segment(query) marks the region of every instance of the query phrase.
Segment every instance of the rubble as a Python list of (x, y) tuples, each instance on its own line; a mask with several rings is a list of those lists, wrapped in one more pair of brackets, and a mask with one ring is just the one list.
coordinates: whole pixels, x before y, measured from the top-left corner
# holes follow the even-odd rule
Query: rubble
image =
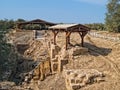
[(32, 68), (33, 74), (33, 78), (31, 79), (38, 80), (44, 80), (45, 77), (50, 74), (50, 60), (49, 53), (46, 47), (46, 43), (44, 41), (38, 40), (34, 40), (30, 42), (29, 48), (25, 51), (24, 55), (25, 57), (29, 57), (33, 58), (33, 61), (36, 62), (37, 62), (34, 66), (33, 70)]
[(31, 41), (34, 37), (34, 32), (30, 30), (12, 30), (7, 34), (6, 35), (7, 39), (7, 43), (16, 44), (16, 45), (19, 44), (28, 44), (30, 39)]
[(40, 62), (33, 71), (34, 71), (34, 74), (33, 79), (36, 80), (44, 80), (46, 76), (50, 75), (50, 64), (49, 60), (45, 60), (47, 61)]
[(102, 81), (104, 81), (103, 76), (104, 76), (103, 73), (100, 72), (94, 69), (72, 69), (74, 70), (70, 69), (72, 70), (64, 70), (63, 74), (64, 74), (65, 81), (67, 90), (77, 90), (81, 88), (87, 86), (85, 85), (96, 83)]
[(56, 54), (57, 56), (58, 54), (59, 53), (61, 48), (57, 45), (51, 44), (51, 48), (50, 46), (51, 50), (50, 54), (51, 56), (50, 55), (51, 59), (55, 58)]
[(51, 54), (50, 52), (51, 56), (51, 61), (50, 59), (51, 63), (51, 66), (52, 74), (56, 73), (60, 73), (63, 69), (63, 66), (68, 63), (68, 60), (69, 56), (66, 50), (65, 51), (65, 47), (61, 48), (59, 46), (55, 45), (51, 45)]
[[(86, 87), (87, 85), (91, 85), (95, 83), (98, 83), (105, 80), (103, 77), (104, 76), (103, 73), (98, 71), (99, 70), (98, 68), (94, 69), (84, 69), (82, 68), (86, 68), (90, 63), (91, 67), (94, 63), (91, 64), (92, 59), (88, 62), (85, 61), (88, 53), (88, 48), (77, 46), (71, 46), (67, 51), (64, 46), (56, 45), (52, 44), (50, 40), (47, 39), (47, 36), (46, 38), (40, 39), (29, 40), (28, 45), (29, 43), (29, 47), (26, 46), (28, 50), (21, 50), (24, 52), (24, 56), (25, 58), (29, 58), (32, 60), (23, 60), (23, 62), (20, 62), (20, 63), (18, 71), (22, 72), (15, 75), (19, 77), (22, 79), (22, 85), (24, 86), (24, 90), (28, 90), (32, 88), (34, 90), (36, 90), (34, 84), (36, 82), (37, 82), (37, 86), (41, 89), (39, 90), (56, 90), (58, 87), (62, 85), (64, 89), (57, 89), (60, 90), (66, 90), (65, 88), (65, 84), (67, 89), (68, 90), (75, 90), (83, 88), (81, 87)], [(33, 84), (33, 86), (30, 86), (30, 84)], [(82, 64), (81, 61), (84, 61)], [(63, 72), (63, 75), (60, 74)], [(54, 85), (58, 85), (57, 87)], [(90, 55), (89, 55), (90, 57), (92, 56)], [(25, 49), (26, 49), (26, 48), (22, 48)], [(102, 71), (101, 69), (100, 71)], [(19, 47), (19, 44), (18, 45)], [(41, 86), (42, 85), (44, 86)]]
[(4, 81), (5, 82), (1, 82), (0, 85), (0, 90), (9, 90), (13, 88), (11, 87), (15, 86), (15, 83), (14, 82)]

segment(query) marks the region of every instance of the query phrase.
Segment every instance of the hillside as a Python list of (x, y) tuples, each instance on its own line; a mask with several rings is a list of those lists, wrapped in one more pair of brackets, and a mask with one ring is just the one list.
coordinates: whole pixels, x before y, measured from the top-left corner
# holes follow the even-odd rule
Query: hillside
[[(104, 74), (103, 81), (96, 83), (97, 82), (89, 84), (88, 84), (81, 88), (79, 89), (82, 90), (119, 90), (120, 86), (120, 66), (119, 68), (120, 62), (120, 44), (119, 40), (117, 41), (115, 41), (103, 38), (99, 38), (92, 36), (88, 34), (85, 38), (85, 42), (84, 45), (87, 49), (88, 47), (88, 52), (82, 55), (78, 55), (73, 57), (74, 59), (64, 66), (64, 69), (79, 70), (85, 69), (89, 69), (91, 70), (93, 69), (98, 71)], [(66, 90), (65, 79), (64, 71), (60, 73), (52, 75), (51, 74), (46, 77), (43, 81), (38, 80), (36, 81), (29, 81), (31, 82), (27, 84), (17, 85), (19, 86), (15, 85), (11, 86), (12, 89), (18, 89), (18, 86), (21, 90), (24, 88), (25, 90), (29, 90), (30, 88), (33, 90)], [(39, 41), (33, 41), (29, 42), (30, 44), (29, 48), (25, 51), (24, 55), (28, 57), (32, 57), (32, 59), (37, 60), (37, 58), (41, 58), (47, 55), (47, 57), (49, 57), (49, 50), (47, 45), (46, 42), (38, 40)], [(75, 33), (71, 34), (71, 44), (74, 46), (78, 45), (80, 43), (79, 34)], [(60, 33), (57, 37), (57, 42), (58, 46), (62, 48), (65, 44), (65, 37), (64, 39), (65, 34), (64, 33)], [(49, 42), (52, 38), (52, 33), (48, 32), (49, 33), (46, 40), (49, 40)], [(105, 33), (101, 33), (99, 34), (105, 35)], [(3, 85), (2, 82), (0, 85)], [(48, 53), (44, 53), (47, 51)], [(38, 42), (40, 41), (41, 43)]]

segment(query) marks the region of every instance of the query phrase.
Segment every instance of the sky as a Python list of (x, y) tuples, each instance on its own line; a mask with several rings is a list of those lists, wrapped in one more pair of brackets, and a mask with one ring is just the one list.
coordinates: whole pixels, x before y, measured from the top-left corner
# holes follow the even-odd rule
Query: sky
[(30, 21), (28, 20), (40, 19), (52, 22), (59, 23), (79, 23), (83, 24), (88, 23), (104, 23), (105, 17), (105, 13), (107, 12), (106, 5), (108, 0), (0, 0), (0, 19), (9, 19), (18, 20), (16, 19), (20, 18)]

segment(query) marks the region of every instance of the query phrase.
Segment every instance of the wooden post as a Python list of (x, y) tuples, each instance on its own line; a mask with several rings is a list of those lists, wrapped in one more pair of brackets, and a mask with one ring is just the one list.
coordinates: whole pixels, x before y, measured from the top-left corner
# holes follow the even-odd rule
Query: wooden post
[(81, 46), (84, 47), (84, 38), (87, 33), (87, 31), (83, 32), (79, 32), (79, 34), (81, 38)]
[(69, 32), (68, 35), (68, 44), (70, 44), (70, 38), (71, 32)]
[(67, 37), (68, 32), (66, 32), (66, 49), (67, 51), (68, 41), (68, 35)]
[(54, 30), (53, 34), (54, 32), (54, 45), (56, 45), (56, 35)]
[(81, 45), (83, 48), (84, 44), (83, 46), (84, 40), (84, 36), (81, 36)]
[(54, 42), (53, 42), (55, 46), (56, 44), (56, 37), (58, 33), (58, 31), (53, 31), (55, 30), (52, 31), (54, 35)]
[(66, 34), (66, 51), (68, 47), (68, 44), (70, 44), (70, 34), (72, 33), (67, 31)]

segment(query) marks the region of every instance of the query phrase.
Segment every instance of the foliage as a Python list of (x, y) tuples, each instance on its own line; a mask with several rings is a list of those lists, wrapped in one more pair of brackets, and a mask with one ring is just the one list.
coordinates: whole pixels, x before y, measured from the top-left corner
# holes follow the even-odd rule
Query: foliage
[(105, 18), (106, 22), (106, 28), (108, 31), (115, 32), (120, 32), (120, 0), (109, 0), (108, 4), (107, 5), (107, 10), (108, 10), (106, 14), (106, 20)]
[(4, 20), (0, 20), (0, 31), (3, 30), (1, 31), (6, 31), (10, 29), (14, 28), (14, 24), (15, 24), (13, 20), (10, 20), (6, 19)]
[(26, 20), (22, 19), (20, 19), (20, 18), (16, 20), (16, 23), (26, 22)]
[(7, 75), (5, 74), (9, 72), (10, 73), (15, 70), (16, 63), (17, 53), (16, 55), (14, 46), (7, 43), (6, 44), (5, 34), (12, 28), (14, 28), (14, 21), (13, 20), (9, 20), (5, 19), (6, 20), (0, 20), (0, 80), (8, 79)]
[(105, 30), (105, 25), (101, 23), (94, 23), (92, 24), (84, 24), (87, 26), (90, 28), (92, 29), (90, 30)]

